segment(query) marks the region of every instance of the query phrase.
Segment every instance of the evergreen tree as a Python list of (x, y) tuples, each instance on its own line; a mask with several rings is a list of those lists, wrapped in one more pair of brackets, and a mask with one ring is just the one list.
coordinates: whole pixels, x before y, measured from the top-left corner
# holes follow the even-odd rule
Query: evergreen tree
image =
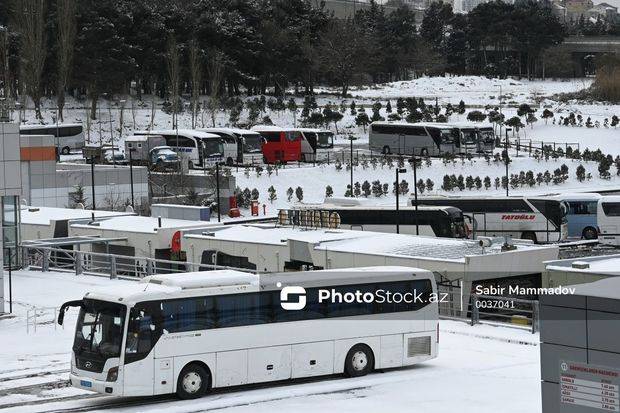
[(329, 198), (333, 196), (333, 188), (329, 185), (326, 186), (325, 194), (325, 198)]
[(277, 199), (276, 189), (275, 189), (273, 185), (268, 188), (268, 201), (269, 199), (270, 203), (274, 203), (272, 202)]
[(303, 190), (299, 185), (295, 190), (295, 195), (297, 199), (298, 202), (301, 202), (303, 199)]

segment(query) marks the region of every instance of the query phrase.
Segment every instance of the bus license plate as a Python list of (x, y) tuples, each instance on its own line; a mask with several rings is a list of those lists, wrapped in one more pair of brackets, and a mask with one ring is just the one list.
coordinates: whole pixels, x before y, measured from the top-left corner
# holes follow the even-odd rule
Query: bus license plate
[(92, 387), (92, 383), (88, 381), (81, 380), (80, 383), (80, 385), (84, 387), (88, 387), (90, 388)]

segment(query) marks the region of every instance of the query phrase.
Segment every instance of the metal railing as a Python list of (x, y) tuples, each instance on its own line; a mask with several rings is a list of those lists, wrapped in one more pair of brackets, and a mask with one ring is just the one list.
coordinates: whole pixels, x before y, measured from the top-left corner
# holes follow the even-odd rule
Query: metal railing
[(539, 300), (531, 300), (509, 297), (481, 295), (474, 294), (470, 295), (468, 302), (462, 302), (461, 288), (439, 285), (438, 292), (440, 297), (439, 304), (439, 314), (441, 318), (466, 320), (472, 325), (483, 323), (496, 323), (507, 324), (527, 328), (533, 333), (539, 331)]
[[(34, 307), (27, 310), (26, 317), (26, 328), (28, 335), (32, 329), (36, 334), (37, 330), (37, 326), (48, 326), (53, 325), (55, 331), (57, 328), (57, 322), (58, 308), (54, 307)], [(63, 327), (64, 330), (64, 324)]]
[(202, 264), (180, 261), (157, 259), (145, 257), (138, 257), (49, 247), (21, 246), (23, 263), (27, 267), (45, 272), (50, 271), (56, 271), (71, 272), (77, 275), (83, 274), (92, 275), (104, 275), (113, 278), (142, 278), (146, 276), (158, 274), (183, 273), (194, 271), (206, 271), (223, 269), (250, 272), (255, 272), (251, 270), (213, 264)]

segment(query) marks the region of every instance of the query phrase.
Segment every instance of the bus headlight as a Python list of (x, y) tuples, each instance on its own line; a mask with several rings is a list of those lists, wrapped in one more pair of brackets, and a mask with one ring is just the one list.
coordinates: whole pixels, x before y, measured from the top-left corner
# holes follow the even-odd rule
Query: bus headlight
[(118, 377), (118, 372), (119, 368), (118, 367), (114, 367), (110, 369), (109, 368), (106, 381), (111, 382), (116, 382)]

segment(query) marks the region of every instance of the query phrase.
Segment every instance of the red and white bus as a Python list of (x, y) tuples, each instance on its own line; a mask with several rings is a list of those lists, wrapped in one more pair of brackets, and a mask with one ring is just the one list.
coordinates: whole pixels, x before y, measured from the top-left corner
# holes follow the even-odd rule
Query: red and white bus
[(262, 146), (263, 159), (265, 163), (283, 163), (291, 161), (300, 161), (302, 158), (302, 141), (303, 137), (300, 131), (286, 130), (276, 126), (255, 126), (251, 128), (260, 134), (265, 140)]

